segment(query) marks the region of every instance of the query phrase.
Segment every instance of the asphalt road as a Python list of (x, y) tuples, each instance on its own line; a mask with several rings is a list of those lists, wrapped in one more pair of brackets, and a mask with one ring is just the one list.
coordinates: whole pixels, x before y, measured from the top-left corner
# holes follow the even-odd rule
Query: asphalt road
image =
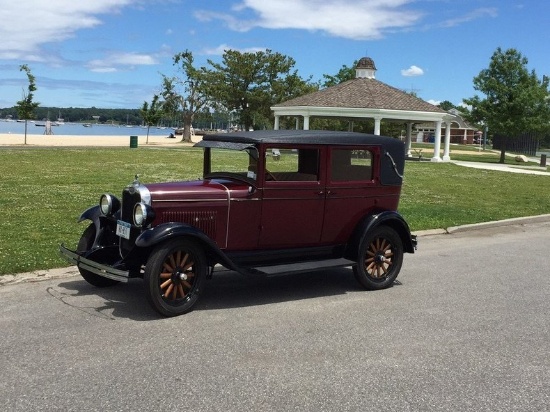
[(417, 255), (407, 255), (397, 285), (380, 292), (361, 292), (348, 268), (247, 282), (234, 273), (211, 280), (195, 312), (176, 318), (159, 318), (145, 302), (141, 280), (103, 290), (93, 288), (77, 277), (0, 286), (0, 319), (1, 349), (0, 411), (142, 411), (146, 410), (189, 411), (550, 411), (550, 223), (494, 228), (421, 238)]

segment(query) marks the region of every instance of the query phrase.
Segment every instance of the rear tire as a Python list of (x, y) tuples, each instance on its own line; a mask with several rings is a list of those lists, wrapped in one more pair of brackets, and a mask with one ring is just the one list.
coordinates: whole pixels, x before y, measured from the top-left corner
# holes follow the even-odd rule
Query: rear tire
[(146, 287), (147, 299), (156, 311), (165, 316), (176, 316), (189, 312), (198, 300), (201, 292), (203, 283), (208, 271), (207, 261), (202, 248), (192, 241), (187, 239), (175, 239), (157, 247), (150, 256), (145, 268), (144, 279)]
[(366, 235), (359, 247), (357, 263), (353, 268), (354, 275), (357, 280), (365, 289), (374, 290), (384, 289), (392, 285), (398, 275), (402, 265), (403, 257), (403, 247), (401, 238), (392, 228), (385, 226), (381, 226), (372, 230), (372, 232)]
[[(95, 239), (96, 233), (95, 225), (92, 222), (86, 229), (83, 233), (78, 244), (77, 249), (77, 253), (84, 253), (89, 251), (92, 247)], [(79, 271), (82, 277), (89, 283), (94, 286), (99, 287), (107, 287), (112, 286), (119, 283), (118, 281), (100, 276), (96, 274), (83, 269), (79, 268)]]

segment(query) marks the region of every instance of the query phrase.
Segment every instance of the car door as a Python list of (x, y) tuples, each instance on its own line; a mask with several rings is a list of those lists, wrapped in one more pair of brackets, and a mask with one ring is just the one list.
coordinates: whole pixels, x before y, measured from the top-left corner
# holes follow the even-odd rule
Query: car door
[(264, 248), (287, 248), (302, 247), (318, 245), (321, 236), (324, 216), (325, 195), (320, 164), (324, 152), (322, 148), (315, 148), (300, 146), (275, 146), (266, 147), (265, 154), (265, 166), (263, 172), (263, 182), (261, 226), (259, 245)]
[(379, 161), (379, 147), (362, 148), (346, 147), (332, 147), (329, 151), (327, 158), (327, 171), (326, 198), (324, 222), (321, 240), (325, 243), (342, 244), (347, 242), (356, 225), (363, 217), (376, 208), (377, 203), (384, 202), (380, 196), (378, 176), (376, 172)]

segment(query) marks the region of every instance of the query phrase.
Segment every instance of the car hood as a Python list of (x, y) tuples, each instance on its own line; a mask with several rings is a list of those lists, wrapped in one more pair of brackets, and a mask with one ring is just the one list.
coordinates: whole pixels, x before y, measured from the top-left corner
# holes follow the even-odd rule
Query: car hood
[(247, 193), (248, 186), (240, 182), (209, 180), (201, 180), (199, 181), (169, 182), (163, 183), (154, 183), (145, 185), (149, 191), (153, 202), (158, 201), (199, 200), (227, 200), (232, 197)]

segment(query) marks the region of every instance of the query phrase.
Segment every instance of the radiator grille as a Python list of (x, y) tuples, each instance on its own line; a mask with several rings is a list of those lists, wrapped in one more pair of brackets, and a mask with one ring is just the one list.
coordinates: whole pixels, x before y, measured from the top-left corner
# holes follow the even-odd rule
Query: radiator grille
[(122, 195), (121, 215), (120, 219), (133, 225), (130, 231), (130, 239), (125, 239), (121, 237), (119, 245), (121, 256), (125, 257), (134, 247), (136, 238), (141, 232), (141, 228), (136, 228), (133, 224), (133, 212), (135, 204), (141, 202), (141, 196), (139, 191), (128, 187), (123, 190)]
[(128, 222), (133, 222), (133, 212), (135, 204), (141, 202), (141, 197), (139, 191), (135, 190), (130, 190), (126, 187), (123, 192), (122, 205), (121, 216), (121, 220)]
[(172, 222), (179, 222), (188, 224), (198, 228), (211, 238), (215, 238), (216, 228), (216, 217), (217, 213), (213, 211), (166, 211), (162, 213), (161, 219), (161, 223)]

